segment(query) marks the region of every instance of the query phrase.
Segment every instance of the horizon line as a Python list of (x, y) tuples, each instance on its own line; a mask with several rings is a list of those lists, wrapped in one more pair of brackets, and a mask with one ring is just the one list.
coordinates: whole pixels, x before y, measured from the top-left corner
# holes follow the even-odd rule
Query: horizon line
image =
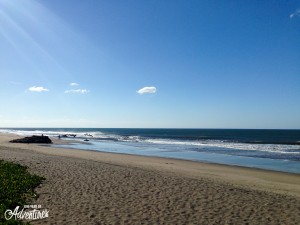
[(212, 129), (219, 130), (264, 130), (300, 130), (300, 128), (183, 128), (177, 127), (173, 128), (167, 127), (0, 127), (0, 129), (174, 129), (172, 130), (180, 129), (185, 130), (183, 129), (190, 130), (203, 130), (207, 129), (214, 130)]

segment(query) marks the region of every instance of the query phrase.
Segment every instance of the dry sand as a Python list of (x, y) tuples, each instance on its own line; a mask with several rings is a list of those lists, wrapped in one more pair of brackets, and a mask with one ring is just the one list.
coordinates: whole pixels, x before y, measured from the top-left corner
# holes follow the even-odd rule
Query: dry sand
[(33, 224), (285, 224), (289, 225), (300, 224), (300, 175), (237, 167), (151, 157), (135, 156), (66, 149), (59, 149), (31, 144), (19, 144), (7, 143), (16, 136), (0, 134), (0, 159), (14, 161), (29, 166), (31, 172), (47, 178), (37, 190), (39, 197), (35, 203), (49, 210), (49, 218), (31, 223)]

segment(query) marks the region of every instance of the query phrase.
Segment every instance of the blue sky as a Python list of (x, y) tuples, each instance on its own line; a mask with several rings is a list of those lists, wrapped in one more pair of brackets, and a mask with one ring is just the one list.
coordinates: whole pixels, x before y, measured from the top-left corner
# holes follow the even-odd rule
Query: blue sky
[(147, 1), (129, 0), (88, 0), (84, 1), (76, 0), (0, 0), (0, 127), (155, 127), (178, 128), (285, 128), (300, 129), (300, 1), (247, 1), (151, 0)]

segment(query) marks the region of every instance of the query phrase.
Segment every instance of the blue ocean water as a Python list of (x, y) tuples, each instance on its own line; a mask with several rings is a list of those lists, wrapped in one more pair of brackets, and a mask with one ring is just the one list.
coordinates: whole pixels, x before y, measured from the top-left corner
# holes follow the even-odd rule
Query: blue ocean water
[[(55, 146), (58, 147), (70, 147), (78, 149), (91, 150), (109, 152), (164, 157), (191, 160), (242, 166), (259, 168), (273, 170), (296, 173), (300, 173), (300, 130), (265, 130), (243, 129), (126, 129), (106, 128), (108, 129), (88, 128), (15, 128), (13, 129), (0, 129), (0, 132), (9, 133), (13, 133), (26, 136), (26, 135), (41, 134), (47, 135), (53, 138), (58, 138), (59, 135), (66, 139), (80, 141), (67, 146)], [(90, 140), (87, 142), (83, 141), (86, 139)]]

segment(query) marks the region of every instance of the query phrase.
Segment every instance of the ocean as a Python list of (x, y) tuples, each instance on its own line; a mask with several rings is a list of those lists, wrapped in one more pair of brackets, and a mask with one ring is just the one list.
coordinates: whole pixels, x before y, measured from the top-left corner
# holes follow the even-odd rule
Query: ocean
[(96, 128), (7, 128), (5, 129), (0, 129), (0, 133), (11, 133), (24, 136), (33, 135), (47, 135), (51, 138), (58, 138), (59, 134), (64, 139), (71, 140), (71, 145), (55, 145), (55, 147), (65, 147), (77, 149), (138, 155), (163, 157), (214, 163), (266, 169), (300, 174), (300, 130), (284, 130), (240, 129), (134, 129)]

